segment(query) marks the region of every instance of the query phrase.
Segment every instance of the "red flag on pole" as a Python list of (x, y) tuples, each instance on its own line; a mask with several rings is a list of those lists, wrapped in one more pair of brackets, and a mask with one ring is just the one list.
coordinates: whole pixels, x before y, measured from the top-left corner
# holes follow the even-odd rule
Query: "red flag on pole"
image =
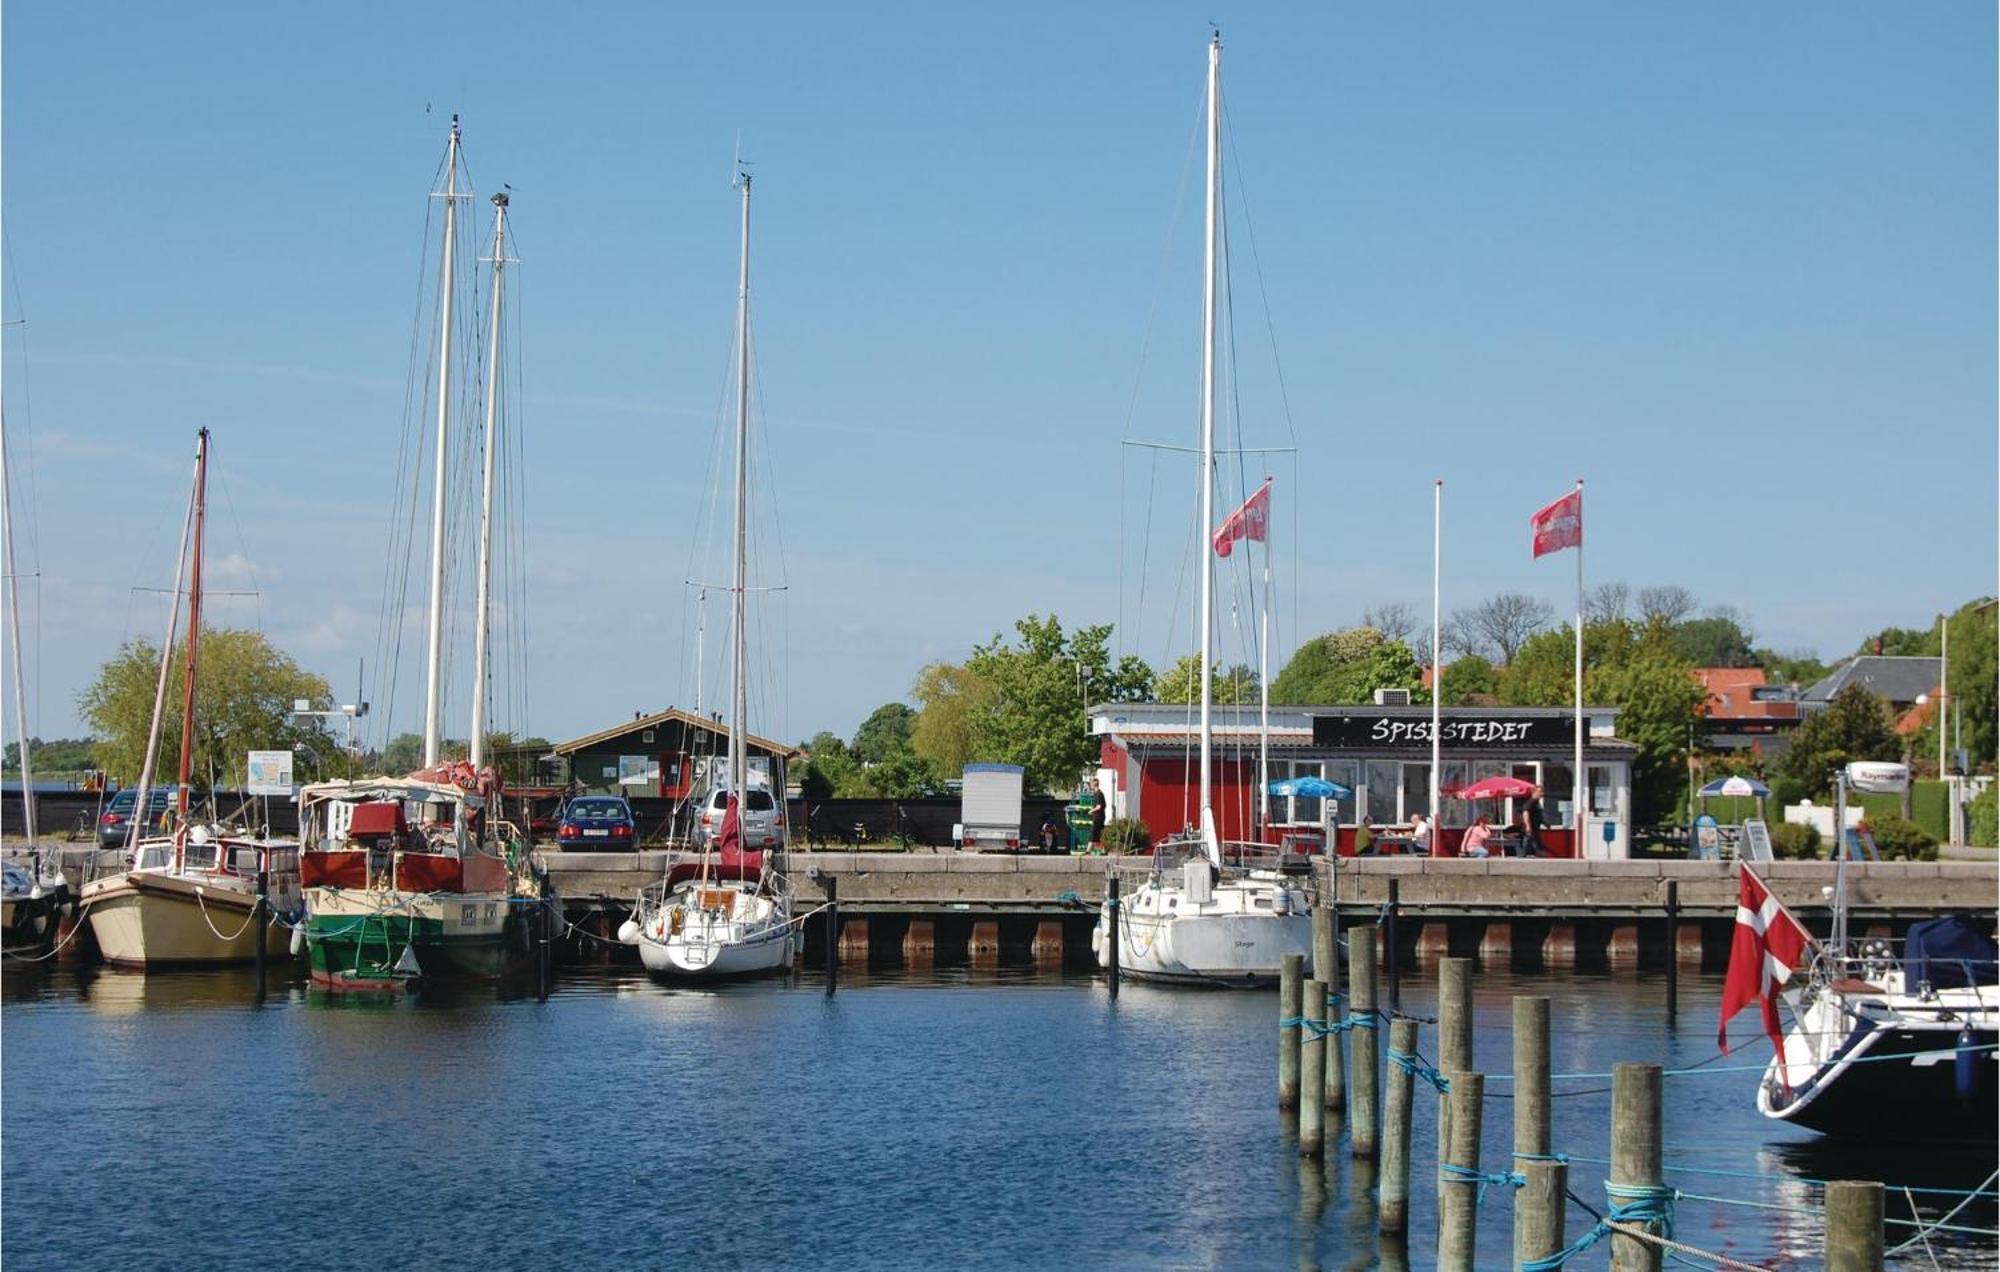
[(1265, 482), (1237, 511), (1232, 514), (1214, 534), (1212, 542), (1216, 555), (1227, 558), (1232, 554), (1234, 543), (1244, 539), (1262, 542), (1267, 540), (1271, 479), (1267, 477)]
[(1777, 992), (1789, 979), (1812, 939), (1747, 866), (1740, 866), (1739, 904), (1721, 1008), (1718, 1042), (1727, 1054), (1727, 1023), (1738, 1011), (1754, 1002), (1760, 1003), (1765, 1030), (1781, 1055), (1784, 1048), (1776, 1008)]
[(1581, 489), (1574, 491), (1535, 513), (1531, 518), (1533, 553), (1534, 558), (1568, 548), (1580, 547), (1582, 543)]

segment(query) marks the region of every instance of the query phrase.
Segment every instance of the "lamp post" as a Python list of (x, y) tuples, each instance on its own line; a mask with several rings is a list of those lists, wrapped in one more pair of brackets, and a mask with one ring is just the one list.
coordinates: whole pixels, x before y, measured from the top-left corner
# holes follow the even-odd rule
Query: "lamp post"
[(344, 718), (346, 737), (344, 748), (348, 762), (348, 778), (353, 779), (356, 754), (354, 740), (354, 726), (356, 719), (366, 717), (369, 711), (369, 703), (345, 704), (330, 710), (313, 710), (310, 699), (295, 699), (292, 714), (292, 723), (302, 726), (309, 719), (328, 721)]

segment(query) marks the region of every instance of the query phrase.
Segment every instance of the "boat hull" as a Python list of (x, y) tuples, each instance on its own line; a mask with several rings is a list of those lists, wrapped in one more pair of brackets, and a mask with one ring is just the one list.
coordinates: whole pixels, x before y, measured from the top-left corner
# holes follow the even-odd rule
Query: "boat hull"
[(66, 889), (45, 891), (41, 896), (8, 896), (0, 899), (0, 947), (6, 954), (19, 958), (41, 958), (53, 949), (61, 924), (62, 908), (69, 898)]
[(493, 980), (525, 966), (533, 950), (534, 905), (518, 905), (508, 893), (466, 894), (419, 894), (310, 888), (304, 933), (313, 985), (335, 991), (395, 991), (432, 981)]
[(637, 942), (642, 965), (651, 973), (668, 978), (709, 980), (760, 976), (786, 970), (792, 962), (796, 941), (785, 898), (736, 881), (711, 880), (690, 880), (675, 888), (665, 905), (642, 911)]
[(124, 968), (223, 966), (254, 961), (260, 937), (268, 959), (288, 959), (290, 931), (280, 922), (251, 923), (255, 892), (216, 879), (133, 871), (84, 885), (82, 900), (91, 932), (107, 965)]
[(708, 942), (697, 939), (675, 938), (659, 941), (642, 937), (639, 948), (642, 965), (651, 973), (671, 978), (700, 979), (723, 979), (751, 977), (779, 972), (790, 966), (793, 942), (787, 930), (775, 935), (753, 940)]
[(2000, 1035), (1993, 1027), (1974, 1030), (1970, 1090), (1960, 1092), (1957, 1022), (1862, 1021), (1826, 1063), (1808, 1070), (1802, 1081), (1800, 1063), (1790, 1064), (1790, 1092), (1778, 1080), (1779, 1062), (1774, 1059), (1757, 1097), (1764, 1115), (1832, 1136), (1923, 1141), (1994, 1141), (2000, 1121), (2000, 1064), (1993, 1049)]

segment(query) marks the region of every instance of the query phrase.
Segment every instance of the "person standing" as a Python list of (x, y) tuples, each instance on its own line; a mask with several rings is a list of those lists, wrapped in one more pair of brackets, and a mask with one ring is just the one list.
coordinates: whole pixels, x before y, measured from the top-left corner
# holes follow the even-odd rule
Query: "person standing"
[[(1546, 822), (1541, 804), (1544, 791), (1542, 785), (1535, 785), (1529, 798), (1520, 811), (1519, 820), (1523, 835), (1522, 852), (1524, 856), (1545, 857), (1549, 855), (1541, 835)], [(1577, 855), (1581, 855), (1580, 829)]]
[(1092, 854), (1102, 855), (1104, 851), (1103, 836), (1108, 807), (1106, 796), (1096, 778), (1090, 780), (1091, 798), (1091, 822), (1089, 850)]

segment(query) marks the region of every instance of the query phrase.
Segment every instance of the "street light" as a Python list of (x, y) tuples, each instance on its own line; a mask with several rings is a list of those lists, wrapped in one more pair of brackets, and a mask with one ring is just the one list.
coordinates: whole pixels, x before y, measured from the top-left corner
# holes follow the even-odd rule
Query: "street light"
[(356, 719), (366, 717), (369, 711), (369, 703), (345, 704), (330, 710), (314, 710), (310, 699), (295, 699), (292, 714), (292, 724), (302, 726), (310, 719), (326, 721), (344, 719), (346, 723), (346, 740), (344, 749), (348, 757), (348, 775), (350, 779), (354, 776), (354, 764), (357, 757), (354, 739), (354, 724)]

